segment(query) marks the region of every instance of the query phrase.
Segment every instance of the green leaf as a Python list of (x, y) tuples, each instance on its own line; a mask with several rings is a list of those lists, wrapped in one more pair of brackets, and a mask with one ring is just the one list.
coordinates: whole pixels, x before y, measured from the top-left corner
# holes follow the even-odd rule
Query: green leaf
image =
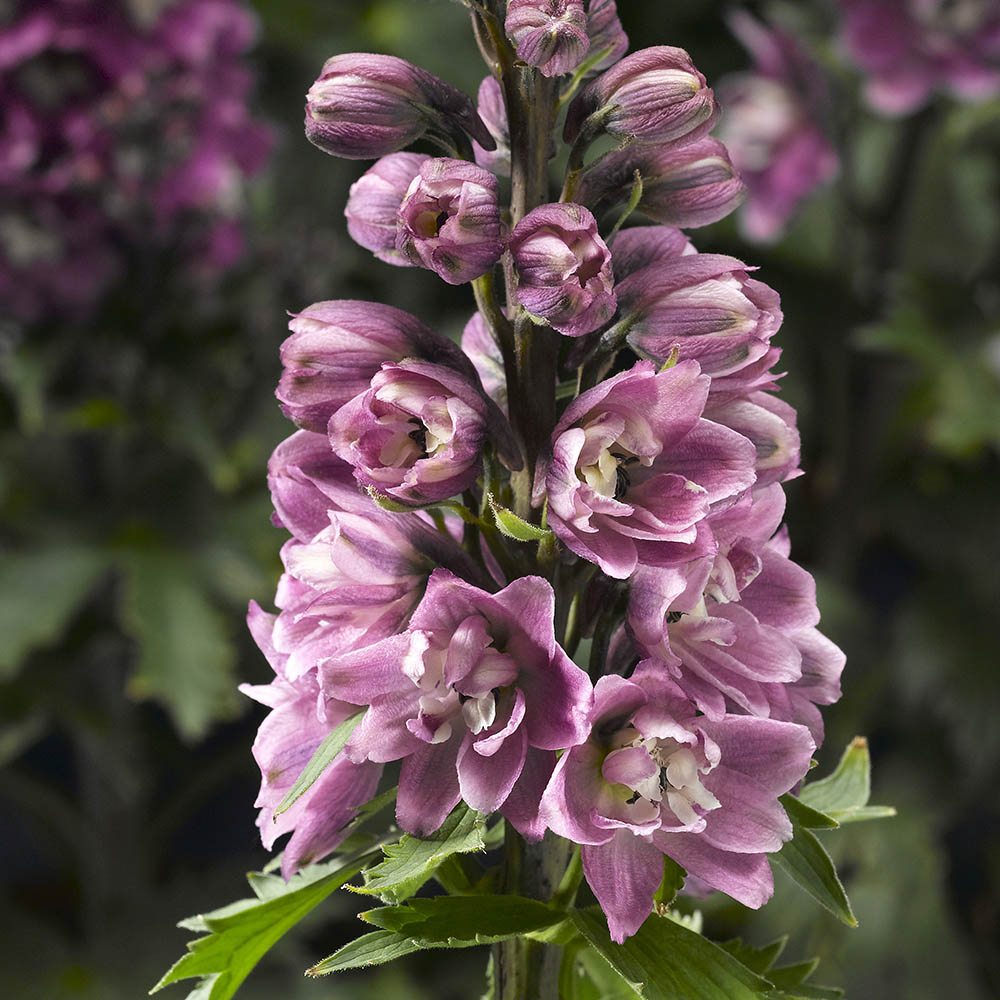
[(551, 530), (539, 527), (524, 520), (505, 507), (498, 505), (490, 495), (489, 503), (497, 525), (502, 534), (510, 538), (523, 542), (542, 541), (553, 536)]
[(720, 946), (750, 970), (761, 975), (765, 975), (785, 949), (788, 939), (786, 935), (760, 948), (755, 948), (745, 944), (738, 938), (721, 943)]
[(195, 560), (165, 550), (132, 548), (122, 553), (125, 576), (121, 611), (124, 629), (139, 643), (138, 665), (128, 682), (128, 692), (136, 698), (154, 698), (165, 704), (182, 736), (192, 741), (202, 736), (215, 720), (233, 716), (239, 707), (233, 676), (235, 653), (228, 631), (228, 620), (214, 608), (200, 584), (201, 575)]
[(819, 958), (813, 958), (794, 964), (769, 970), (767, 978), (772, 984), (780, 989), (787, 989), (800, 986), (810, 977), (819, 965)]
[(787, 991), (781, 990), (772, 991), (765, 994), (767, 1000), (839, 1000), (843, 997), (844, 991), (838, 988), (807, 985), (794, 987)]
[(834, 829), (839, 827), (839, 823), (830, 816), (807, 805), (798, 798), (790, 794), (780, 796), (779, 801), (793, 822), (807, 829)]
[(654, 905), (657, 912), (662, 916), (682, 887), (686, 876), (685, 870), (668, 856), (663, 855), (663, 876), (659, 887), (654, 895)]
[(417, 941), (426, 947), (468, 947), (480, 944), (487, 944), (544, 931), (560, 924), (566, 919), (566, 912), (539, 901), (511, 895), (469, 897), (455, 896), (440, 896), (429, 898), (415, 898), (403, 905), (379, 908), (360, 914), (360, 918), (385, 930), (397, 932)]
[(399, 903), (416, 893), (446, 858), (458, 853), (484, 850), (484, 821), (482, 816), (461, 803), (449, 816), (438, 830), (428, 838), (422, 839), (406, 834), (395, 844), (386, 845), (383, 849), (385, 860), (366, 871), (364, 885), (353, 889), (357, 892), (376, 895), (385, 902)]
[(35, 648), (53, 643), (59, 638), (74, 611), (88, 594), (99, 576), (108, 566), (108, 557), (96, 548), (66, 545), (4, 555), (0, 563), (0, 635), (4, 636), (0, 648), (0, 680), (9, 680), (14, 676), (26, 656)]
[(363, 709), (344, 721), (331, 732), (315, 752), (295, 783), (273, 814), (275, 819), (291, 807), (314, 783), (341, 752), (353, 732), (365, 714)]
[(597, 908), (577, 911), (573, 915), (574, 923), (587, 940), (638, 995), (646, 1000), (737, 1000), (756, 1000), (770, 988), (768, 982), (745, 967), (718, 945), (672, 921), (655, 915), (648, 918), (636, 934), (620, 945), (611, 941), (603, 913)]
[(771, 862), (785, 872), (806, 892), (848, 926), (856, 927), (857, 923), (845, 890), (837, 874), (832, 860), (814, 833), (793, 821), (794, 837), (785, 844), (780, 852), (770, 855)]
[[(150, 991), (154, 993), (168, 985), (187, 978), (204, 977), (190, 996), (203, 1000), (229, 1000), (264, 954), (292, 927), (301, 920), (331, 893), (361, 871), (372, 855), (368, 854), (353, 859), (312, 866), (294, 877), (286, 884), (284, 892), (276, 893), (272, 882), (258, 882), (254, 889), (267, 885), (262, 898), (241, 900), (212, 912), (183, 920), (179, 926), (207, 934), (188, 944), (188, 953), (177, 962)], [(265, 881), (271, 876), (260, 876)]]
[(385, 963), (423, 949), (423, 946), (407, 936), (390, 931), (381, 930), (366, 934), (350, 942), (328, 957), (306, 971), (306, 976), (317, 977), (345, 970), (368, 967)]
[(867, 806), (870, 795), (870, 757), (866, 738), (858, 736), (854, 739), (845, 750), (835, 771), (826, 778), (806, 784), (799, 795), (800, 801), (813, 809), (826, 814), (840, 823), (895, 816), (895, 808), (884, 806)]

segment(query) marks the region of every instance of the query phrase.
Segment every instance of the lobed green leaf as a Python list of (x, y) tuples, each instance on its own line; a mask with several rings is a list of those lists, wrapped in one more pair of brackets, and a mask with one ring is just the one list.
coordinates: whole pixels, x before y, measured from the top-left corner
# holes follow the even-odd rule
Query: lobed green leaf
[(866, 738), (858, 736), (847, 746), (834, 772), (825, 778), (804, 785), (799, 797), (803, 804), (827, 815), (839, 824), (895, 816), (895, 808), (884, 806), (867, 806), (870, 795), (870, 756)]

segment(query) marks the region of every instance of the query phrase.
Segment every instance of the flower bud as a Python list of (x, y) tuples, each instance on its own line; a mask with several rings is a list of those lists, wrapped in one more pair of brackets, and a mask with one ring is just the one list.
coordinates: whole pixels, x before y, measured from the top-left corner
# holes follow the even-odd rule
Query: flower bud
[(461, 339), (462, 349), (471, 360), (479, 376), (485, 392), (506, 415), (508, 408), (506, 374), (502, 354), (481, 313), (477, 311), (472, 316), (464, 328)]
[(477, 115), (469, 97), (428, 72), (396, 57), (363, 53), (350, 53), (332, 57), (326, 62), (320, 75), (307, 94), (305, 129), (308, 140), (329, 154), (350, 159), (374, 158), (403, 149), (433, 128), (452, 134), (459, 130), (465, 131), (487, 149), (495, 147), (492, 137)]
[(641, 356), (665, 361), (676, 347), (681, 360), (696, 359), (705, 375), (715, 376), (733, 374), (766, 354), (771, 339), (783, 320), (777, 293), (764, 284), (749, 277), (747, 266), (732, 257), (712, 254), (694, 254), (639, 271), (616, 287), (629, 345)]
[(611, 135), (651, 143), (671, 142), (685, 137), (691, 140), (707, 133), (713, 126), (717, 113), (712, 91), (685, 51), (677, 47), (659, 46), (641, 50), (625, 57), (586, 87), (569, 107), (564, 130), (564, 140), (572, 143), (581, 133), (603, 131)]
[(508, 117), (502, 88), (496, 77), (488, 76), (481, 83), (478, 93), (478, 114), (495, 140), (496, 148), (491, 151), (485, 150), (477, 141), (472, 144), (477, 165), (498, 175), (510, 176), (510, 141)]
[(679, 257), (693, 254), (697, 251), (684, 234), (678, 229), (666, 226), (642, 226), (623, 230), (614, 238), (613, 253), (614, 279), (619, 282), (647, 267), (654, 266)]
[(431, 157), (421, 154), (400, 152), (383, 157), (351, 186), (345, 213), (349, 233), (359, 245), (371, 251), (380, 259), (388, 263), (403, 266), (412, 266), (410, 262), (401, 258), (395, 248), (398, 210), (409, 186), (421, 167)]
[(492, 268), (504, 251), (507, 240), (500, 216), (497, 178), (472, 162), (437, 157), (425, 162), (410, 184), (399, 210), (396, 248), (407, 261), (434, 271), (449, 284), (462, 284), (481, 276)]
[(410, 314), (382, 304), (350, 300), (336, 300), (313, 304), (293, 317), (289, 324), (292, 334), (281, 346), (281, 355), (284, 368), (276, 393), (285, 414), (302, 428), (324, 432), (333, 413), (349, 400), (368, 389), (371, 378), (385, 362), (416, 357), (450, 366), (470, 378), (476, 378), (473, 366), (457, 345), (432, 331)]
[(567, 336), (578, 337), (596, 330), (612, 317), (616, 307), (610, 251), (598, 233), (597, 221), (589, 210), (571, 202), (539, 206), (520, 221), (511, 236), (510, 247), (518, 277), (517, 299), (526, 310)]
[(558, 76), (572, 71), (580, 64), (589, 49), (590, 41), (587, 31), (587, 19), (582, 0), (509, 0), (504, 29), (515, 44), (518, 58), (538, 69), (546, 77)]
[(590, 41), (590, 57), (593, 58), (602, 52), (606, 54), (590, 68), (590, 72), (595, 73), (601, 72), (613, 65), (628, 51), (628, 38), (622, 27), (617, 11), (615, 0), (590, 0), (587, 17), (587, 31)]
[(680, 146), (638, 146), (612, 152), (584, 176), (574, 196), (598, 213), (621, 203), (627, 197), (637, 170), (642, 178), (643, 187), (638, 209), (651, 218), (666, 225), (687, 228), (704, 226), (725, 217), (741, 203), (745, 195), (745, 186), (732, 164), (724, 145), (717, 140), (708, 136)]
[(405, 503), (421, 504), (446, 499), (472, 486), (482, 469), (481, 455), (487, 436), (487, 401), (477, 384), (443, 366), (407, 359), (397, 364), (386, 363), (372, 379), (370, 387), (337, 411), (330, 421), (329, 434), (333, 452), (354, 466), (358, 481)]

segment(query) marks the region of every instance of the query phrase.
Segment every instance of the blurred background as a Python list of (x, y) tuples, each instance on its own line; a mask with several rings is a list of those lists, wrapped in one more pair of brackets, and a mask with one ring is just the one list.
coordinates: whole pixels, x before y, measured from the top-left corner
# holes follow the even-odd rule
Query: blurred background
[[(243, 872), (264, 865), (252, 808), (260, 776), (248, 749), (264, 710), (236, 693), (237, 682), (265, 683), (271, 674), (242, 623), (251, 597), (270, 607), (284, 533), (272, 527), (264, 473), (270, 449), (290, 431), (273, 398), (288, 311), (338, 296), (384, 300), (456, 335), (473, 308), (467, 289), (446, 287), (420, 270), (390, 269), (348, 240), (343, 215), (348, 186), (368, 165), (330, 159), (301, 135), (303, 95), (329, 54), (375, 50), (408, 58), (474, 95), (483, 74), (462, 7), (452, 0), (34, 0), (0, 0), (0, 852), (0, 960), (11, 997), (116, 999), (143, 996), (185, 946), (175, 921), (246, 895)], [(866, 733), (873, 749), (875, 801), (897, 806), (899, 817), (827, 835), (862, 925), (851, 932), (786, 883), (758, 917), (720, 899), (706, 905), (706, 931), (761, 943), (793, 928), (788, 957), (821, 956), (817, 981), (845, 986), (849, 997), (978, 1000), (1000, 995), (1000, 651), (996, 610), (1000, 589), (1000, 101), (962, 33), (985, 27), (995, 3), (891, 4), (895, 38), (925, 27), (956, 41), (965, 64), (918, 87), (911, 60), (906, 94), (875, 77), (849, 19), (866, 1), (751, 4), (752, 24), (713, 0), (619, 0), (619, 13), (634, 48), (665, 43), (686, 47), (727, 105), (721, 131), (746, 174), (752, 198), (738, 216), (692, 234), (698, 248), (742, 257), (783, 296), (784, 397), (799, 409), (806, 475), (787, 486), (793, 553), (818, 579), (824, 630), (848, 652), (843, 701), (829, 710), (820, 769), (828, 772), (851, 736)], [(338, 894), (262, 962), (240, 997), (454, 999), (479, 996), (486, 951), (428, 953), (352, 978), (306, 982), (300, 971), (357, 934), (352, 896)], [(779, 25), (799, 41), (776, 43), (763, 24)]]

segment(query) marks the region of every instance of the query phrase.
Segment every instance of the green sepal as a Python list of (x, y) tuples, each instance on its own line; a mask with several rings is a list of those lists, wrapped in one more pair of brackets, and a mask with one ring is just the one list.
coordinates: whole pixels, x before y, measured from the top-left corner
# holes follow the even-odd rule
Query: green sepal
[(858, 736), (854, 738), (845, 750), (834, 772), (825, 778), (807, 784), (803, 787), (799, 797), (803, 803), (829, 816), (840, 824), (894, 816), (897, 810), (888, 806), (869, 806), (870, 787), (870, 756), (866, 738)]
[(366, 711), (362, 710), (344, 721), (333, 730), (323, 741), (299, 776), (294, 785), (273, 813), (273, 820), (286, 811), (307, 791), (340, 754), (355, 729), (364, 717)]
[(497, 504), (491, 495), (488, 499), (496, 524), (501, 533), (507, 537), (523, 542), (533, 542), (545, 540), (554, 536), (552, 531), (532, 524), (524, 520), (507, 508)]

